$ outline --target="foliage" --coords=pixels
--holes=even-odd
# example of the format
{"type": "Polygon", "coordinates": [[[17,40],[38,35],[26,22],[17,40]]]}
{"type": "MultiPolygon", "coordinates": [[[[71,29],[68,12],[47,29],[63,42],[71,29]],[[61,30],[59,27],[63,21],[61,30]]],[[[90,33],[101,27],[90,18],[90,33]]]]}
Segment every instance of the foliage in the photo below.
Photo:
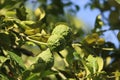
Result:
{"type": "MultiPolygon", "coordinates": [[[[120,73],[119,70],[119,62],[116,61],[120,59],[115,55],[118,55],[119,50],[116,50],[116,49],[113,43],[107,42],[100,36],[103,32],[101,29],[102,25],[103,27],[103,22],[101,19],[101,14],[96,17],[95,27],[90,34],[84,36],[84,32],[82,30],[76,23],[80,23],[75,19],[74,15],[79,9],[78,5],[75,4],[68,0],[65,1],[61,0],[51,0],[51,2],[48,2],[48,0],[38,0],[37,3],[39,2],[40,3],[39,7],[34,10],[29,8],[25,5],[26,0],[1,0],[0,3],[0,80],[59,80],[66,80],[64,79],[73,80],[100,80],[113,79],[119,80],[120,73]],[[67,8],[68,13],[65,14],[65,8],[67,8]],[[111,60],[114,58],[115,59],[112,63],[111,60]],[[73,8],[70,7],[75,7],[73,8]]],[[[112,18],[110,23],[112,26],[111,22],[115,25],[117,25],[116,20],[115,22],[112,18]]],[[[114,15],[119,14],[114,11],[112,11],[111,15],[114,15]]],[[[94,1],[100,2],[97,0],[90,0],[94,2],[92,3],[95,5],[94,1]]],[[[98,5],[96,6],[91,5],[89,6],[93,7],[98,8],[98,5]]],[[[103,11],[105,10],[103,9],[99,8],[103,11]]],[[[119,17],[115,16],[115,19],[119,17]]],[[[120,35],[118,35],[118,38],[120,38],[120,35]]]]}

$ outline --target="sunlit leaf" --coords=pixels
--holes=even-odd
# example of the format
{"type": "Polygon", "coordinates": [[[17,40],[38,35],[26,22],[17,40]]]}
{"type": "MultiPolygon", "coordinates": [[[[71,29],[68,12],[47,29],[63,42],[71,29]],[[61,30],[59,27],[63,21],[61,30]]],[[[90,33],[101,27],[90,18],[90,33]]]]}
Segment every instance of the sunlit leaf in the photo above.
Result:
{"type": "Polygon", "coordinates": [[[30,35],[31,35],[35,34],[35,30],[33,29],[26,29],[25,32],[25,34],[30,35]]]}
{"type": "Polygon", "coordinates": [[[32,71],[35,72],[40,72],[40,73],[44,72],[44,71],[49,69],[53,66],[54,62],[54,58],[52,53],[49,48],[48,49],[39,54],[36,58],[36,62],[33,64],[32,71]]]}
{"type": "Polygon", "coordinates": [[[27,16],[27,20],[35,20],[35,16],[32,9],[28,8],[26,8],[27,16]]]}
{"type": "Polygon", "coordinates": [[[0,80],[10,80],[4,75],[0,74],[0,80]]]}
{"type": "Polygon", "coordinates": [[[116,2],[120,4],[120,0],[115,0],[116,2]]]}
{"type": "Polygon", "coordinates": [[[23,22],[17,21],[16,20],[16,24],[22,29],[26,30],[27,29],[32,29],[30,27],[23,22]]]}
{"type": "Polygon", "coordinates": [[[40,53],[41,51],[39,47],[39,45],[38,47],[35,43],[28,41],[23,45],[20,47],[23,48],[29,51],[33,52],[34,55],[36,55],[40,53]]]}
{"type": "Polygon", "coordinates": [[[117,70],[114,72],[113,73],[115,77],[115,80],[119,80],[120,78],[120,74],[119,70],[117,70]]]}
{"type": "Polygon", "coordinates": [[[24,63],[21,57],[20,57],[14,53],[9,51],[7,52],[10,54],[8,54],[12,60],[13,60],[18,64],[20,64],[18,65],[24,69],[25,69],[24,63]]]}
{"type": "Polygon", "coordinates": [[[104,50],[113,51],[115,49],[113,48],[101,48],[104,50]]]}
{"type": "Polygon", "coordinates": [[[59,73],[57,71],[47,70],[42,74],[42,77],[46,77],[44,76],[51,75],[59,73]]]}
{"type": "Polygon", "coordinates": [[[47,34],[45,30],[43,28],[41,31],[41,34],[46,35],[47,34]]]}
{"type": "Polygon", "coordinates": [[[48,49],[44,51],[37,56],[38,59],[38,63],[39,62],[41,58],[44,62],[45,60],[46,68],[51,68],[52,67],[54,62],[54,58],[52,53],[48,47],[48,49]]]}
{"type": "Polygon", "coordinates": [[[82,45],[78,44],[74,44],[72,45],[76,52],[83,58],[85,55],[85,54],[82,48],[79,47],[82,45]]]}
{"type": "Polygon", "coordinates": [[[88,69],[91,73],[92,74],[96,73],[97,72],[99,67],[98,68],[97,59],[91,55],[89,55],[87,59],[88,63],[87,64],[88,69]]]}
{"type": "Polygon", "coordinates": [[[96,57],[97,62],[98,66],[98,72],[100,72],[103,68],[104,63],[102,58],[100,57],[96,57]]]}
{"type": "Polygon", "coordinates": [[[33,21],[21,21],[25,24],[30,25],[35,24],[35,22],[33,21]]]}
{"type": "Polygon", "coordinates": [[[33,73],[35,74],[31,74],[26,80],[39,80],[40,79],[39,75],[41,74],[38,73],[33,73]]]}
{"type": "Polygon", "coordinates": [[[45,11],[41,8],[37,8],[34,13],[37,19],[40,20],[44,18],[45,16],[45,11]]]}
{"type": "Polygon", "coordinates": [[[76,52],[73,53],[74,57],[75,60],[79,60],[80,58],[80,54],[79,54],[76,52]]]}
{"type": "Polygon", "coordinates": [[[104,65],[108,66],[111,62],[112,59],[109,55],[106,59],[106,64],[104,65]]]}
{"type": "Polygon", "coordinates": [[[2,64],[7,60],[9,59],[3,56],[0,56],[0,68],[2,64]]]}

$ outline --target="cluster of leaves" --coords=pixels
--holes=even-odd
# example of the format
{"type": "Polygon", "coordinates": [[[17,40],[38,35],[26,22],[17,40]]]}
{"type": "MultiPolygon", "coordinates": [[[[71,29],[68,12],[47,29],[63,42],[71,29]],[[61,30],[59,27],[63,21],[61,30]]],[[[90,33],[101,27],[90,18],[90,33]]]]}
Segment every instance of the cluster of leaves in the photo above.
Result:
{"type": "Polygon", "coordinates": [[[115,70],[117,71],[112,74],[112,77],[106,72],[110,71],[106,68],[111,68],[109,60],[105,60],[111,58],[110,49],[115,49],[114,45],[111,44],[100,37],[101,33],[96,31],[98,30],[96,29],[100,29],[101,27],[102,22],[99,15],[96,19],[95,27],[92,33],[84,37],[84,35],[80,28],[74,23],[74,17],[70,15],[75,14],[79,9],[79,7],[68,0],[65,2],[62,0],[52,0],[48,4],[48,0],[39,0],[36,2],[40,2],[40,6],[36,9],[34,10],[30,9],[25,6],[25,0],[1,0],[0,3],[0,79],[3,80],[59,80],[69,79],[78,80],[105,80],[114,77],[118,78],[119,80],[119,70],[115,70]],[[75,8],[71,9],[67,10],[72,14],[68,14],[71,17],[67,17],[64,12],[64,8],[68,7],[72,7],[71,6],[75,8]]]}
{"type": "MultiPolygon", "coordinates": [[[[101,14],[103,19],[102,19],[102,23],[103,21],[105,26],[109,26],[109,29],[107,30],[101,31],[101,27],[98,28],[98,26],[94,29],[93,30],[94,33],[95,31],[103,34],[105,32],[109,31],[113,32],[114,36],[115,34],[116,40],[117,38],[119,43],[120,39],[120,26],[119,28],[120,22],[119,24],[120,18],[119,20],[120,13],[119,15],[120,7],[120,0],[92,0],[87,4],[86,5],[87,8],[88,6],[92,9],[97,9],[99,10],[101,14]],[[119,33],[114,32],[116,31],[119,33]],[[98,31],[95,30],[98,29],[98,31]]],[[[111,79],[115,80],[113,79],[119,80],[119,76],[120,68],[118,67],[120,63],[119,60],[118,56],[119,57],[120,57],[119,52],[120,54],[119,50],[120,52],[120,47],[116,48],[115,45],[117,44],[112,43],[112,41],[110,42],[106,42],[105,45],[106,43],[105,47],[109,46],[110,47],[114,49],[111,49],[109,48],[105,51],[101,53],[103,53],[102,55],[105,60],[106,66],[104,69],[109,75],[113,75],[111,74],[114,73],[117,75],[112,76],[111,79]],[[109,65],[107,64],[110,59],[111,61],[109,65]],[[108,50],[110,51],[107,51],[108,50]]],[[[99,23],[100,25],[101,23],[101,22],[99,23]]],[[[119,45],[118,43],[117,45],[119,45]]]]}

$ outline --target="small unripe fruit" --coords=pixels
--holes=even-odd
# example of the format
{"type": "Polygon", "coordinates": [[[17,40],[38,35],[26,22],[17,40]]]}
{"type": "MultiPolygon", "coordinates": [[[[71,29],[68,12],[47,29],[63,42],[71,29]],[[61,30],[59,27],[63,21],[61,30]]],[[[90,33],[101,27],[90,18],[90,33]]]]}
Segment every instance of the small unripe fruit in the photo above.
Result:
{"type": "Polygon", "coordinates": [[[49,47],[51,50],[56,50],[54,51],[59,50],[57,51],[64,49],[65,45],[66,45],[66,41],[65,41],[64,37],[63,37],[60,35],[54,35],[56,34],[52,35],[49,37],[47,42],[49,47]]]}
{"type": "Polygon", "coordinates": [[[40,9],[38,8],[37,8],[34,13],[36,17],[39,17],[41,13],[40,9]]]}
{"type": "Polygon", "coordinates": [[[105,42],[106,41],[102,38],[99,38],[97,41],[98,46],[99,45],[103,45],[105,42]]]}
{"type": "Polygon", "coordinates": [[[85,37],[85,42],[90,45],[93,44],[95,44],[98,39],[99,39],[99,35],[96,33],[94,33],[85,37]]]}
{"type": "Polygon", "coordinates": [[[93,33],[92,36],[93,38],[98,39],[99,39],[99,35],[97,33],[93,33]]]}
{"type": "Polygon", "coordinates": [[[83,76],[84,76],[82,72],[81,72],[77,74],[78,79],[79,78],[83,78],[83,76]]]}
{"type": "Polygon", "coordinates": [[[63,36],[65,39],[69,39],[71,35],[71,29],[65,24],[58,24],[54,29],[53,28],[52,35],[54,34],[63,36]]]}
{"type": "Polygon", "coordinates": [[[89,35],[85,37],[85,42],[90,45],[95,43],[96,42],[96,38],[94,38],[90,35],[89,35]]]}
{"type": "Polygon", "coordinates": [[[45,16],[45,11],[41,8],[37,8],[34,13],[37,19],[40,20],[44,18],[45,16]]]}

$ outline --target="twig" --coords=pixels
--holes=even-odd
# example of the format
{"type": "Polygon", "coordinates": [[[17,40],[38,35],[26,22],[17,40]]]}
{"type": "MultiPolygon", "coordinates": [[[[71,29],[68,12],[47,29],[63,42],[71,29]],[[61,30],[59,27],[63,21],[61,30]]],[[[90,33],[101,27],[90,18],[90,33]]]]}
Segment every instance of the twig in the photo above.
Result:
{"type": "Polygon", "coordinates": [[[46,45],[47,47],[47,43],[42,42],[31,39],[28,37],[26,37],[26,39],[35,43],[42,45],[46,45]]]}

